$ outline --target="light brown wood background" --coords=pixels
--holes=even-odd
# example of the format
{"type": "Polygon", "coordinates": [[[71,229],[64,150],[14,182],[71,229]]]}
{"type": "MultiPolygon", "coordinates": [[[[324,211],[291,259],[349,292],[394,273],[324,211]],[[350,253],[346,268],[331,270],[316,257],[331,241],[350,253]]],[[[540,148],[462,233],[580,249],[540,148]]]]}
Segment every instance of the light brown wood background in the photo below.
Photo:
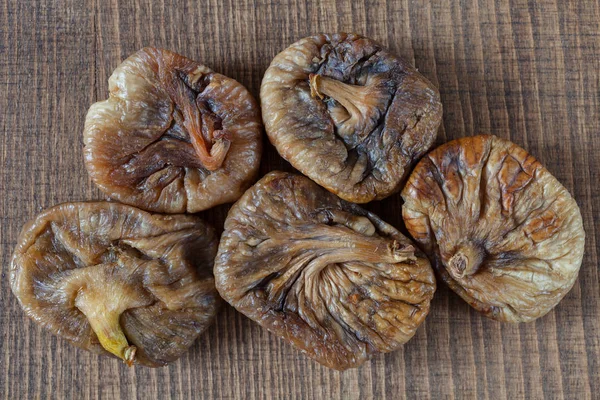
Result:
{"type": "MultiPolygon", "coordinates": [[[[600,190],[600,5],[598,0],[557,0],[325,1],[313,3],[301,0],[211,0],[206,2],[159,0],[1,0],[0,5],[0,107],[2,134],[0,138],[0,257],[3,263],[0,290],[0,399],[60,398],[120,398],[331,399],[335,398],[418,399],[579,399],[600,398],[600,289],[598,273],[600,190]],[[504,325],[481,317],[441,284],[426,323],[403,349],[377,357],[362,367],[342,373],[325,369],[227,307],[189,353],[170,366],[163,369],[129,368],[114,360],[91,355],[46,332],[27,320],[10,291],[7,274],[9,258],[22,224],[42,209],[61,202],[103,198],[88,178],[82,160],[82,129],[88,105],[107,96],[107,81],[113,69],[131,53],[144,46],[160,46],[179,52],[243,83],[257,97],[261,78],[272,57],[291,43],[312,33],[355,30],[374,38],[411,62],[440,88],[445,113],[437,142],[484,131],[508,138],[529,150],[573,193],[581,208],[587,233],[585,259],[576,285],[554,311],[532,324],[504,325]]],[[[368,207],[396,226],[401,227],[399,195],[368,207]]],[[[263,171],[289,168],[269,145],[263,160],[263,171]]],[[[228,207],[221,207],[203,214],[220,229],[228,207]]]]}

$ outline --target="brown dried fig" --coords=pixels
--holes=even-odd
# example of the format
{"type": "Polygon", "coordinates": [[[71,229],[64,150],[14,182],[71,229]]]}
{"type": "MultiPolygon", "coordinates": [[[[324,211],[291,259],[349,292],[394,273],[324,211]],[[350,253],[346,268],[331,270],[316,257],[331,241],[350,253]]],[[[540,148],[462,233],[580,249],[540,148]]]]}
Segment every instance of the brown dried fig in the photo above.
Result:
{"type": "Polygon", "coordinates": [[[373,40],[354,34],[339,33],[331,35],[318,35],[300,40],[276,56],[264,76],[261,87],[262,114],[268,136],[281,155],[296,168],[316,182],[345,200],[360,203],[384,198],[400,190],[408,175],[409,169],[434,143],[442,115],[442,107],[437,89],[411,66],[388,52],[373,40]]]}
{"type": "Polygon", "coordinates": [[[217,288],[222,297],[238,310],[270,331],[294,345],[323,365],[340,370],[359,366],[374,354],[392,351],[410,339],[427,314],[435,289],[435,279],[427,258],[394,228],[366,210],[340,199],[304,177],[280,172],[274,172],[267,175],[245,193],[229,212],[215,262],[215,276],[217,288]]]}
{"type": "Polygon", "coordinates": [[[512,322],[528,322],[545,315],[561,300],[574,284],[582,261],[585,235],[578,206],[566,189],[532,156],[512,142],[493,136],[482,135],[455,140],[438,147],[419,162],[401,194],[404,200],[403,217],[410,234],[422,245],[440,276],[453,290],[478,311],[493,319],[512,322]]]}
{"type": "Polygon", "coordinates": [[[162,49],[144,48],[128,58],[115,70],[109,80],[109,99],[92,104],[87,114],[84,132],[86,168],[95,182],[108,196],[149,211],[172,213],[197,212],[221,204],[237,200],[256,178],[260,161],[262,126],[257,103],[241,84],[183,56],[162,49]]]}
{"type": "Polygon", "coordinates": [[[81,348],[97,353],[111,354],[122,359],[129,365],[136,363],[152,367],[162,366],[180,357],[213,321],[220,302],[214,283],[212,268],[218,244],[213,229],[195,216],[151,214],[133,207],[111,202],[62,203],[45,211],[23,227],[11,264],[11,287],[26,314],[39,324],[81,348]]]}

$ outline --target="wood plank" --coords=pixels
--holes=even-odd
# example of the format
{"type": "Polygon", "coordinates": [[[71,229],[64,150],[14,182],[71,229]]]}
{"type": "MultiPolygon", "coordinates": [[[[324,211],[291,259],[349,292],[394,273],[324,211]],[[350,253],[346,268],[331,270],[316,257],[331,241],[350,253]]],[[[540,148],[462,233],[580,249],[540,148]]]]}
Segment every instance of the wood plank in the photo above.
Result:
{"type": "MultiPolygon", "coordinates": [[[[0,258],[2,262],[0,325],[0,398],[147,398],[302,399],[363,398],[592,399],[600,394],[600,280],[598,272],[600,241],[600,106],[600,10],[599,1],[525,0],[397,1],[211,0],[201,3],[190,0],[64,0],[5,1],[0,4],[0,85],[6,94],[0,98],[0,166],[0,258]],[[227,306],[219,315],[216,322],[180,360],[162,369],[127,368],[120,363],[79,350],[27,320],[9,289],[8,262],[22,224],[42,209],[64,201],[104,198],[89,179],[83,166],[81,133],[88,105],[107,96],[107,79],[122,59],[143,46],[159,46],[184,54],[242,82],[257,98],[263,73],[273,57],[292,42],[314,32],[355,31],[373,37],[412,63],[439,87],[445,112],[437,143],[483,132],[508,138],[530,150],[572,193],[580,205],[586,230],[586,254],[578,281],[558,307],[540,321],[517,326],[505,325],[483,318],[441,283],[426,323],[409,343],[394,353],[378,356],[361,368],[341,373],[323,368],[227,306]]],[[[367,206],[396,227],[402,227],[399,195],[367,206]]],[[[261,173],[276,169],[293,170],[266,141],[261,173]]],[[[229,205],[201,214],[221,231],[229,205]]]]}

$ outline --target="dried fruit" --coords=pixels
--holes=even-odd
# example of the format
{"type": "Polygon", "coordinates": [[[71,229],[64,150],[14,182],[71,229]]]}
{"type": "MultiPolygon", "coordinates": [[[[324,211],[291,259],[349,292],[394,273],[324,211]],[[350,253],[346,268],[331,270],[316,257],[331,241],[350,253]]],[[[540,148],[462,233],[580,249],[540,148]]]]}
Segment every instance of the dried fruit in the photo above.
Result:
{"type": "Polygon", "coordinates": [[[65,203],[44,211],[24,227],[12,259],[10,276],[12,289],[27,315],[52,332],[89,351],[117,356],[129,364],[137,363],[152,367],[162,366],[180,357],[212,322],[220,302],[214,283],[212,267],[217,248],[217,241],[212,228],[194,216],[151,214],[130,206],[107,202],[65,203]]]}
{"type": "Polygon", "coordinates": [[[110,99],[93,104],[88,111],[84,133],[86,167],[95,183],[109,196],[123,202],[151,211],[172,213],[197,212],[221,204],[234,201],[251,185],[257,174],[261,155],[261,124],[257,103],[243,86],[234,80],[212,71],[207,67],[172,52],[153,48],[144,48],[128,58],[115,70],[109,80],[110,99]]]}
{"type": "Polygon", "coordinates": [[[325,366],[341,370],[362,365],[372,354],[392,351],[410,339],[427,314],[435,289],[435,279],[427,259],[406,237],[371,213],[353,204],[341,200],[305,177],[274,171],[267,175],[245,193],[229,212],[215,262],[215,276],[217,288],[222,297],[238,310],[272,332],[288,341],[325,366]]]}
{"type": "Polygon", "coordinates": [[[578,206],[566,189],[532,156],[512,142],[493,136],[482,135],[455,140],[437,148],[419,162],[402,193],[404,200],[403,217],[410,234],[422,245],[442,279],[458,294],[473,307],[493,319],[512,322],[528,322],[545,315],[561,300],[574,284],[582,261],[585,235],[578,206]]]}
{"type": "Polygon", "coordinates": [[[276,56],[264,76],[261,88],[261,102],[263,118],[268,136],[281,155],[296,168],[319,184],[347,201],[362,203],[384,198],[399,190],[408,175],[409,169],[434,143],[442,115],[442,107],[437,89],[424,77],[404,61],[392,55],[374,41],[359,35],[340,33],[331,35],[318,35],[300,40],[276,56]]]}

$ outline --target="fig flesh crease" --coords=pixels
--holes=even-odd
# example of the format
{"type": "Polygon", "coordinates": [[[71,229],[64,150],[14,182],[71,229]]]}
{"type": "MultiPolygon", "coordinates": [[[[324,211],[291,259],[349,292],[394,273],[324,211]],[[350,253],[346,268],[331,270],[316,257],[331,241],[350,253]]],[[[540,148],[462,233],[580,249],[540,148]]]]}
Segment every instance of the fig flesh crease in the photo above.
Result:
{"type": "Polygon", "coordinates": [[[435,289],[433,272],[426,257],[404,236],[370,212],[340,199],[303,176],[272,171],[245,193],[228,213],[215,264],[215,276],[217,288],[222,297],[238,310],[270,331],[294,345],[324,366],[341,370],[359,366],[374,354],[392,351],[410,339],[427,314],[435,289]]]}
{"type": "Polygon", "coordinates": [[[151,214],[127,205],[107,202],[65,203],[45,210],[23,228],[11,264],[11,287],[25,313],[39,324],[76,345],[96,353],[108,353],[121,359],[129,365],[138,364],[153,367],[162,366],[178,358],[212,322],[220,303],[211,273],[218,242],[212,228],[194,216],[151,214]]]}
{"type": "Polygon", "coordinates": [[[407,229],[429,256],[441,278],[458,294],[478,311],[493,319],[511,322],[527,322],[543,316],[556,306],[574,284],[583,259],[585,237],[580,210],[568,191],[536,159],[514,143],[494,136],[481,135],[455,140],[438,147],[419,162],[409,179],[402,193],[404,201],[403,216],[407,229]]]}
{"type": "Polygon", "coordinates": [[[316,35],[296,42],[275,57],[265,74],[261,87],[261,103],[266,132],[280,154],[296,168],[319,184],[347,201],[362,203],[384,198],[400,190],[412,166],[434,143],[442,115],[442,107],[437,89],[412,67],[370,39],[354,34],[339,33],[331,35],[316,35]]]}
{"type": "Polygon", "coordinates": [[[198,212],[220,204],[234,201],[256,180],[262,148],[261,139],[262,126],[257,102],[241,84],[202,65],[170,51],[153,48],[144,48],[131,56],[116,68],[109,80],[109,99],[92,104],[87,114],[84,132],[84,151],[86,167],[94,182],[109,196],[120,201],[149,211],[171,213],[198,212]]]}

